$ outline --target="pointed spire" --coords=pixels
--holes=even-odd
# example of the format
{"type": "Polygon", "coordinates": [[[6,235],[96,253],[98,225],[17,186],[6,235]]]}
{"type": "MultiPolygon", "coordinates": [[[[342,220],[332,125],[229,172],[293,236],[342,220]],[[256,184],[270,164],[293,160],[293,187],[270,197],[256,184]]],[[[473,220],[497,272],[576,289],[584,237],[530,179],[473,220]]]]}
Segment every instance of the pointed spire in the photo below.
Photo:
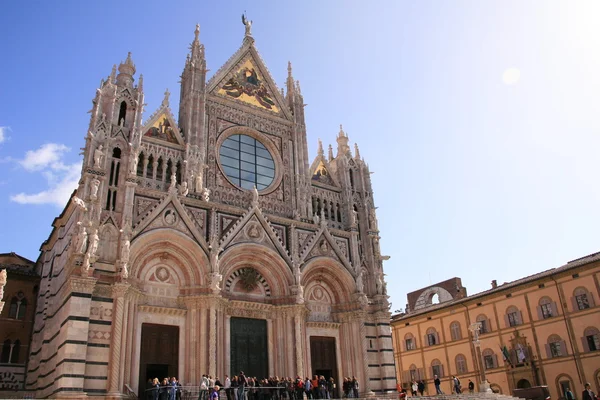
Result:
{"type": "Polygon", "coordinates": [[[344,131],[342,126],[340,123],[340,129],[337,140],[338,147],[337,152],[337,156],[349,154],[350,152],[350,148],[348,144],[348,137],[344,131]]]}
{"type": "Polygon", "coordinates": [[[118,69],[119,73],[117,77],[117,84],[120,85],[128,86],[132,85],[133,81],[133,76],[136,71],[136,69],[131,57],[131,52],[128,52],[127,58],[126,58],[125,62],[120,63],[118,69]]]}
{"type": "Polygon", "coordinates": [[[296,80],[296,90],[299,95],[301,95],[301,91],[300,84],[299,80],[296,80]]]}
{"type": "Polygon", "coordinates": [[[333,149],[331,144],[329,144],[328,149],[328,161],[332,161],[334,157],[333,156],[333,149]]]}
{"type": "Polygon", "coordinates": [[[162,102],[162,106],[168,107],[169,105],[169,101],[170,93],[168,89],[169,88],[167,88],[164,94],[164,97],[162,102]]]}
{"type": "Polygon", "coordinates": [[[360,159],[360,155],[359,148],[357,144],[357,143],[354,144],[355,150],[355,157],[356,159],[360,159]]]}
{"type": "Polygon", "coordinates": [[[323,157],[324,155],[323,145],[321,139],[318,139],[318,155],[319,157],[323,157]]]}
{"type": "MultiPolygon", "coordinates": [[[[194,33],[194,41],[192,42],[191,49],[191,58],[192,62],[196,62],[197,61],[201,58],[203,57],[203,47],[200,42],[199,37],[200,29],[200,25],[196,23],[196,27],[194,33]]],[[[187,65],[187,60],[186,63],[187,65]]]]}
{"type": "Polygon", "coordinates": [[[138,85],[137,87],[139,92],[143,91],[143,74],[140,74],[138,81],[138,85]]]}
{"type": "Polygon", "coordinates": [[[288,78],[292,78],[292,66],[291,61],[288,61],[288,78]]]}
{"type": "Polygon", "coordinates": [[[116,73],[117,67],[114,63],[110,74],[109,77],[108,81],[113,84],[115,83],[116,77],[116,73]]]}

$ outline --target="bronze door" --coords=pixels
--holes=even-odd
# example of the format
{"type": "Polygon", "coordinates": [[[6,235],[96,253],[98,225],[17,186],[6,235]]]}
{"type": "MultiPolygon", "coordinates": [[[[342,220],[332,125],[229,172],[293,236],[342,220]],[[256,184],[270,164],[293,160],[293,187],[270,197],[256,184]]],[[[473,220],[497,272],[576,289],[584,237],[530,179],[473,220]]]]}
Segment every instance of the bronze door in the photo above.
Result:
{"type": "Polygon", "coordinates": [[[179,330],[179,327],[175,326],[152,324],[143,323],[142,327],[140,360],[139,383],[139,398],[145,399],[145,393],[148,379],[158,378],[161,383],[163,378],[175,376],[178,377],[179,330]]]}
{"type": "Polygon", "coordinates": [[[337,370],[335,337],[331,337],[311,336],[310,339],[311,363],[312,375],[323,375],[327,379],[333,377],[337,388],[339,386],[337,370]]]}
{"type": "Polygon", "coordinates": [[[268,358],[267,335],[267,324],[266,320],[232,317],[230,320],[230,342],[231,346],[230,353],[231,376],[237,375],[242,371],[248,376],[256,377],[260,379],[268,377],[268,358]]]}

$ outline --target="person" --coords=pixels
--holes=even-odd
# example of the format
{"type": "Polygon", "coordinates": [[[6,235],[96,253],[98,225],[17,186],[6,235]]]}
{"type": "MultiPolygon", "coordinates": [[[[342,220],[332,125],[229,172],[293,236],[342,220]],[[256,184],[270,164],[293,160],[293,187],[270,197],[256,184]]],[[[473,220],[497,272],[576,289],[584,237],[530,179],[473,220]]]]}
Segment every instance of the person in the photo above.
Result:
{"type": "Polygon", "coordinates": [[[568,387],[565,391],[565,396],[566,400],[575,400],[572,391],[568,387]]]}
{"type": "Polygon", "coordinates": [[[436,394],[443,394],[443,393],[440,387],[441,382],[438,376],[436,375],[434,375],[434,383],[436,390],[436,394]]]}
{"type": "Polygon", "coordinates": [[[172,377],[170,382],[169,383],[170,388],[169,396],[169,400],[175,400],[176,398],[176,394],[178,390],[177,380],[176,377],[172,377]]]}
{"type": "Polygon", "coordinates": [[[586,383],[584,386],[584,390],[582,393],[582,400],[595,400],[597,399],[594,393],[591,389],[590,383],[586,383]]]}
{"type": "Polygon", "coordinates": [[[396,387],[399,394],[399,400],[403,400],[406,399],[407,393],[405,388],[403,388],[401,383],[397,383],[397,387],[396,387]]]}
{"type": "Polygon", "coordinates": [[[159,400],[169,400],[169,382],[168,378],[164,377],[162,381],[160,386],[159,395],[159,400]]]}
{"type": "Polygon", "coordinates": [[[231,380],[228,375],[225,375],[225,382],[224,386],[227,399],[228,400],[232,400],[231,385],[231,380]]]}
{"type": "Polygon", "coordinates": [[[351,386],[354,398],[359,398],[359,383],[356,377],[354,376],[352,377],[351,386]]]}
{"type": "Polygon", "coordinates": [[[474,391],[474,384],[471,380],[470,378],[468,384],[469,393],[473,393],[474,391]]]}
{"type": "Polygon", "coordinates": [[[313,399],[312,392],[312,384],[311,380],[307,377],[306,376],[304,383],[304,390],[306,394],[307,399],[313,399]]]}
{"type": "Polygon", "coordinates": [[[243,371],[240,371],[239,375],[238,376],[238,400],[244,400],[244,392],[247,381],[245,375],[243,371]]]}
{"type": "Polygon", "coordinates": [[[218,395],[216,389],[216,387],[210,387],[209,390],[209,397],[208,395],[209,400],[218,400],[218,395]]]}
{"type": "Polygon", "coordinates": [[[411,384],[411,395],[413,396],[417,396],[418,388],[418,384],[414,379],[411,384]]]}
{"type": "Polygon", "coordinates": [[[453,380],[454,390],[456,394],[461,394],[460,380],[455,376],[453,376],[453,380]]]}
{"type": "Polygon", "coordinates": [[[334,391],[336,387],[335,382],[333,377],[330,377],[327,383],[327,385],[328,399],[332,399],[336,397],[335,396],[334,391]]]}
{"type": "Polygon", "coordinates": [[[425,384],[423,380],[419,380],[418,383],[418,389],[420,396],[424,396],[425,384]]]}
{"type": "Polygon", "coordinates": [[[149,378],[146,384],[146,389],[145,394],[146,400],[154,400],[153,391],[153,379],[149,378]]]}
{"type": "Polygon", "coordinates": [[[350,393],[349,378],[347,377],[345,377],[343,383],[343,397],[345,398],[349,398],[350,393]]]}
{"type": "Polygon", "coordinates": [[[160,386],[158,378],[154,378],[152,381],[152,399],[155,400],[159,400],[159,396],[160,386]]]}

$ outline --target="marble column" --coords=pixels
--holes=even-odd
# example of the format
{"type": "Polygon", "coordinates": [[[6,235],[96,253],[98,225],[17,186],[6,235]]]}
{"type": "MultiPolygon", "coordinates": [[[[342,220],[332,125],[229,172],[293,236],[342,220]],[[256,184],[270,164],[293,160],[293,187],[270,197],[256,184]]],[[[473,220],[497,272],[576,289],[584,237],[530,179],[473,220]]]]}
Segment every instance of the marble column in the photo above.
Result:
{"type": "Polygon", "coordinates": [[[217,346],[217,327],[216,308],[214,304],[210,306],[209,313],[209,330],[210,334],[209,339],[209,375],[216,376],[217,346]]]}
{"type": "Polygon", "coordinates": [[[231,345],[230,324],[231,316],[226,314],[225,319],[225,327],[224,325],[225,335],[224,355],[225,365],[225,374],[231,375],[231,361],[230,359],[231,345]]]}
{"type": "Polygon", "coordinates": [[[120,397],[121,389],[119,385],[120,381],[119,377],[120,367],[122,360],[122,347],[123,325],[123,321],[125,309],[125,295],[130,285],[123,283],[118,283],[113,285],[113,295],[114,303],[111,349],[111,354],[109,366],[109,395],[120,397]]]}
{"type": "Polygon", "coordinates": [[[302,333],[302,317],[300,313],[296,313],[294,316],[295,332],[295,344],[296,366],[297,374],[299,374],[303,377],[305,376],[303,364],[303,348],[302,344],[303,340],[302,339],[304,335],[302,333]]]}
{"type": "Polygon", "coordinates": [[[366,327],[364,323],[365,319],[365,315],[362,315],[358,321],[359,327],[359,336],[362,353],[362,365],[364,378],[364,382],[362,386],[364,391],[364,395],[369,396],[374,395],[370,388],[369,369],[368,365],[368,361],[369,361],[367,348],[368,346],[368,341],[366,333],[366,327]]]}
{"type": "Polygon", "coordinates": [[[268,353],[268,370],[269,376],[275,376],[274,369],[274,359],[273,355],[276,346],[274,345],[275,341],[273,325],[273,320],[269,318],[267,321],[267,337],[268,345],[267,343],[268,353]]]}

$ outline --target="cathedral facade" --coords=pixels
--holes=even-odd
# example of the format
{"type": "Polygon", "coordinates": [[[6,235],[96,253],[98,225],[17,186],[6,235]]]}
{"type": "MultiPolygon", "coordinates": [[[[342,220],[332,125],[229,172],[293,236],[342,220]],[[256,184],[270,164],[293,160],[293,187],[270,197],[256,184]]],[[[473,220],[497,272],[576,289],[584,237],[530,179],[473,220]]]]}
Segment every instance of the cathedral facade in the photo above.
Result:
{"type": "Polygon", "coordinates": [[[356,376],[364,395],[396,389],[389,312],[370,173],[356,146],[351,152],[349,139],[340,126],[336,154],[330,145],[327,156],[320,142],[316,159],[309,162],[303,97],[289,65],[285,89],[278,89],[259,55],[247,21],[242,47],[207,81],[204,49],[197,29],[182,73],[178,117],[172,112],[167,91],[161,106],[149,116],[143,113],[144,95],[142,75],[134,81],[136,69],[130,55],[101,84],[94,98],[79,185],[43,245],[38,264],[41,280],[25,388],[40,397],[89,396],[116,398],[131,392],[142,395],[147,378],[175,376],[185,385],[197,385],[203,373],[223,378],[244,371],[251,376],[310,376],[317,374],[335,378],[339,387],[344,376],[356,376]]]}

